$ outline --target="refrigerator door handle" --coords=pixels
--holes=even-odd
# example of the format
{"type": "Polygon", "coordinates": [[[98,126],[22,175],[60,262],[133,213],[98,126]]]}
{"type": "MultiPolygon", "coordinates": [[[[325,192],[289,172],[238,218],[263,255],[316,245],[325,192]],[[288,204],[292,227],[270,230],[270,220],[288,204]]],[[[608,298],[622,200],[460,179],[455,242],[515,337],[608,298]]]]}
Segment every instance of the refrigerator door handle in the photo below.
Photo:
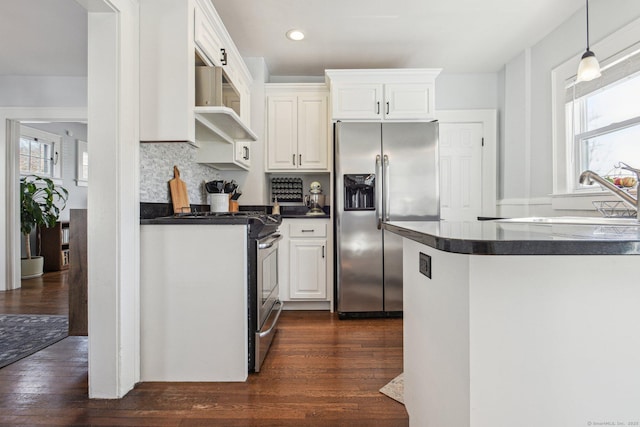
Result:
{"type": "Polygon", "coordinates": [[[381,196],[381,186],[380,188],[381,176],[380,174],[381,170],[381,156],[377,154],[376,159],[376,166],[375,171],[376,175],[375,192],[376,192],[375,197],[375,210],[376,218],[377,228],[379,231],[382,227],[381,196]]]}
{"type": "Polygon", "coordinates": [[[384,198],[385,206],[384,211],[385,221],[389,221],[390,217],[390,212],[389,214],[390,206],[390,196],[389,192],[390,186],[389,161],[389,157],[385,154],[383,158],[384,160],[384,169],[383,173],[384,175],[384,198]]]}

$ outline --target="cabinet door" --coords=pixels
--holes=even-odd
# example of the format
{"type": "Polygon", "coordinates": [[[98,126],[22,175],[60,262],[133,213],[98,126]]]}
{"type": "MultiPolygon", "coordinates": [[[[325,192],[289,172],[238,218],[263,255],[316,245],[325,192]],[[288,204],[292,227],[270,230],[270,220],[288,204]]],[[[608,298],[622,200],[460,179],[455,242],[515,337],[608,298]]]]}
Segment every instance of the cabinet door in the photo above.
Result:
{"type": "Polygon", "coordinates": [[[326,299],[326,241],[325,239],[304,240],[300,239],[290,239],[290,299],[326,299]]]}
{"type": "Polygon", "coordinates": [[[433,108],[434,110],[433,84],[398,83],[400,84],[388,84],[384,86],[385,94],[384,117],[386,120],[417,119],[429,119],[434,117],[433,108]]]}
{"type": "Polygon", "coordinates": [[[195,7],[194,38],[196,49],[206,63],[211,66],[212,65],[221,66],[221,52],[222,44],[213,26],[212,26],[202,10],[197,6],[195,7]]]}
{"type": "Polygon", "coordinates": [[[335,85],[332,89],[332,119],[368,119],[379,120],[382,116],[383,107],[382,102],[382,92],[383,86],[380,84],[361,84],[357,85],[335,85]]]}
{"type": "Polygon", "coordinates": [[[327,109],[328,97],[325,95],[298,96],[298,141],[297,145],[298,157],[298,167],[302,169],[324,170],[328,170],[328,107],[327,109]]]}
{"type": "Polygon", "coordinates": [[[267,137],[267,170],[287,170],[296,169],[298,164],[297,147],[297,96],[269,96],[267,103],[268,130],[267,137]]]}
{"type": "Polygon", "coordinates": [[[235,141],[235,161],[246,167],[248,169],[251,165],[251,141],[235,141]]]}

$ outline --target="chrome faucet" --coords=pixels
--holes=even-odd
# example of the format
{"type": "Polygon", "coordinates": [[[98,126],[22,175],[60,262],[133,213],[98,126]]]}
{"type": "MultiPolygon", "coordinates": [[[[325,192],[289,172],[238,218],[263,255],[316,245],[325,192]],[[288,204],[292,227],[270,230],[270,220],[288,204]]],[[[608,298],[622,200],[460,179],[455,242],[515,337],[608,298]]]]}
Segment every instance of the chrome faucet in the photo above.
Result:
{"type": "Polygon", "coordinates": [[[625,191],[608,181],[607,179],[603,178],[596,173],[590,170],[586,170],[582,172],[579,178],[579,183],[590,185],[595,181],[596,182],[611,192],[632,208],[636,210],[636,217],[640,222],[640,197],[638,197],[638,192],[640,185],[640,170],[632,167],[620,161],[615,167],[631,171],[636,175],[636,196],[635,198],[625,191]]]}

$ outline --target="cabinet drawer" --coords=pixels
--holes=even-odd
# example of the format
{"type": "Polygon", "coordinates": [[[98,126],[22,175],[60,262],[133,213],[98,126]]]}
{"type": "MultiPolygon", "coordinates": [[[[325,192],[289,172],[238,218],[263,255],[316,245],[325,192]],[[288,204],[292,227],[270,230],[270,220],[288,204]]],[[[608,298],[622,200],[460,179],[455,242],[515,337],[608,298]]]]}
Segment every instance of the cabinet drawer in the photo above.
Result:
{"type": "Polygon", "coordinates": [[[290,237],[326,237],[327,233],[327,224],[315,224],[311,223],[309,224],[290,224],[290,237]]]}

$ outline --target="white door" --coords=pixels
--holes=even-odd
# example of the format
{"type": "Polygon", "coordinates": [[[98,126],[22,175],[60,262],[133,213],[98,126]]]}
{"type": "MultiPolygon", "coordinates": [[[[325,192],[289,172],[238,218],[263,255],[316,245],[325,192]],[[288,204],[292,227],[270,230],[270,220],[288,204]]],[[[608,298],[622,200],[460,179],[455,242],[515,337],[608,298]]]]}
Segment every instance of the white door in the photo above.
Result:
{"type": "Polygon", "coordinates": [[[440,190],[441,212],[441,218],[446,220],[465,221],[473,221],[482,215],[482,159],[483,123],[440,123],[439,127],[440,131],[440,170],[441,186],[440,190]]]}

